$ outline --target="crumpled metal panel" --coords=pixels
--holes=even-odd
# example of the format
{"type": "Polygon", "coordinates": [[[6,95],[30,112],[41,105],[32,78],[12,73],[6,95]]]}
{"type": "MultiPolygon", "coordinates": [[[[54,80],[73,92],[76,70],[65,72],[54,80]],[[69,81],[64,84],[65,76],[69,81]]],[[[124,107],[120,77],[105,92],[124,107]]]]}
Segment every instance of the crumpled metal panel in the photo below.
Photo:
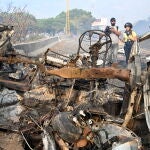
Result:
{"type": "Polygon", "coordinates": [[[120,140],[118,141],[120,142],[114,142],[112,145],[112,150],[137,150],[140,146],[141,148],[141,140],[135,133],[128,129],[124,127],[117,125],[119,124],[109,123],[103,123],[100,130],[99,134],[101,135],[101,139],[103,143],[105,143],[109,138],[110,139],[115,136],[118,136],[120,140]],[[106,137],[105,132],[108,134],[108,139],[106,137]]]}
{"type": "Polygon", "coordinates": [[[18,100],[22,100],[21,96],[19,96],[15,90],[10,90],[6,88],[4,88],[0,93],[0,104],[1,108],[3,106],[11,105],[16,103],[20,101],[18,100]]]}
{"type": "Polygon", "coordinates": [[[112,150],[137,150],[138,148],[138,144],[136,140],[132,140],[134,141],[130,141],[122,144],[115,145],[113,149],[112,147],[112,150]]]}
{"type": "Polygon", "coordinates": [[[55,132],[56,131],[58,132],[60,137],[64,140],[70,143],[72,143],[78,140],[80,137],[82,133],[82,129],[78,126],[76,126],[72,120],[73,116],[72,117],[71,113],[67,112],[64,112],[60,113],[54,117],[54,119],[52,121],[52,126],[55,132]]]}
{"type": "Polygon", "coordinates": [[[145,85],[143,87],[144,101],[144,107],[146,120],[149,131],[150,131],[150,85],[148,77],[147,77],[145,85]]]}

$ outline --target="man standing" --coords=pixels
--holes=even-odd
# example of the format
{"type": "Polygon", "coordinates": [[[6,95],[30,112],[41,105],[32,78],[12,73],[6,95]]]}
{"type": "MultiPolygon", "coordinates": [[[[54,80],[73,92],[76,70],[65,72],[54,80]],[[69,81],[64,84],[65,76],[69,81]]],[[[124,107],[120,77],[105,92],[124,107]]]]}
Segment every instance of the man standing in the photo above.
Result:
{"type": "Polygon", "coordinates": [[[116,20],[115,18],[111,18],[110,20],[111,26],[107,26],[104,32],[107,34],[109,34],[112,40],[112,44],[110,49],[108,51],[108,56],[109,62],[107,62],[111,64],[113,63],[117,63],[117,55],[119,47],[119,37],[121,33],[118,29],[118,26],[116,26],[116,20]]]}

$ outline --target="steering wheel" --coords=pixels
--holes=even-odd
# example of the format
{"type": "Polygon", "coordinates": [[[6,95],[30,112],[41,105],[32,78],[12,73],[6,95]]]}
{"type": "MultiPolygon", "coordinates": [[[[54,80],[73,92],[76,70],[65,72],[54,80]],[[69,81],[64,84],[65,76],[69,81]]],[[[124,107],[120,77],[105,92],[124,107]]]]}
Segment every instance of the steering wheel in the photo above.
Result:
{"type": "Polygon", "coordinates": [[[83,53],[87,53],[91,56],[95,55],[96,57],[97,55],[98,59],[103,61],[103,67],[107,64],[108,60],[108,50],[110,49],[112,42],[111,37],[107,34],[105,34],[105,32],[101,30],[89,30],[85,32],[80,36],[79,41],[79,45],[77,54],[79,55],[83,53]]]}

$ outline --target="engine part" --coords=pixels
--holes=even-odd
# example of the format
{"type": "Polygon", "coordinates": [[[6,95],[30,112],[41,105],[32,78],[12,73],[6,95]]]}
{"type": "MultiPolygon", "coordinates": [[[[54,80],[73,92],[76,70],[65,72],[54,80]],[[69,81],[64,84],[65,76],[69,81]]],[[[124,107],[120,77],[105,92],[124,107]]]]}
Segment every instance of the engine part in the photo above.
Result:
{"type": "Polygon", "coordinates": [[[55,131],[56,131],[61,138],[69,143],[73,143],[77,141],[80,137],[82,133],[82,129],[74,123],[72,119],[73,119],[73,117],[71,113],[67,112],[63,112],[55,116],[52,122],[52,126],[54,130],[55,131]]]}

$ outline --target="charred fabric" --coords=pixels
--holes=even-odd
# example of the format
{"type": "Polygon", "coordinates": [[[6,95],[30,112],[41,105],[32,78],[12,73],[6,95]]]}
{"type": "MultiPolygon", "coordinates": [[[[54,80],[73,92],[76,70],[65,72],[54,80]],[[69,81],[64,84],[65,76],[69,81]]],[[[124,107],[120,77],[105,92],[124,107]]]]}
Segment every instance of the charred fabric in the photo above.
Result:
{"type": "MultiPolygon", "coordinates": [[[[1,132],[0,141],[0,148],[4,149],[33,150],[33,149],[40,150],[88,150],[136,150],[147,149],[150,145],[149,133],[150,127],[150,62],[147,62],[146,67],[142,70],[139,53],[130,57],[130,61],[127,68],[118,68],[114,65],[110,65],[108,55],[111,44],[111,38],[102,31],[98,30],[93,30],[87,31],[80,36],[79,41],[79,47],[75,56],[70,57],[59,54],[51,49],[47,49],[42,58],[38,58],[29,57],[16,51],[11,44],[11,37],[13,33],[13,27],[1,25],[1,43],[0,47],[1,51],[0,58],[0,76],[1,94],[0,99],[1,105],[0,114],[1,118],[0,125],[1,132]],[[59,60],[54,58],[55,54],[60,55],[59,60]],[[64,57],[68,61],[62,61],[64,57]]],[[[142,41],[150,37],[147,35],[140,38],[138,42],[132,47],[134,52],[139,50],[138,44],[142,41]]]]}

